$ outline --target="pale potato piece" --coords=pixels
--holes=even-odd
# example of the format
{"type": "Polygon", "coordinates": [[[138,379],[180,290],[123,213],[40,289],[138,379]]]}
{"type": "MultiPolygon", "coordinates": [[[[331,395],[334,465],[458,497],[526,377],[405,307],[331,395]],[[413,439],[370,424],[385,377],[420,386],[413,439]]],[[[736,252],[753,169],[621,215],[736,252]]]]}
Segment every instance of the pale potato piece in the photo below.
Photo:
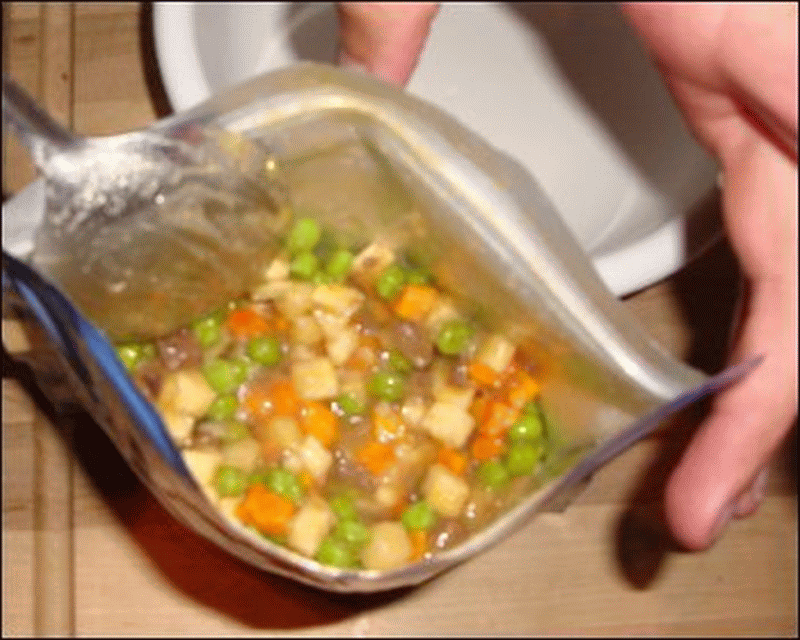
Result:
{"type": "Polygon", "coordinates": [[[361,559],[365,569],[380,570],[386,570],[400,567],[407,563],[413,552],[411,541],[403,525],[398,522],[391,522],[387,521],[378,523],[370,527],[370,540],[361,551],[361,559]]]}
{"type": "Polygon", "coordinates": [[[204,415],[216,397],[215,393],[199,370],[180,370],[171,373],[165,378],[157,400],[158,406],[164,410],[197,418],[204,415]]]}
{"type": "Polygon", "coordinates": [[[218,450],[204,449],[188,449],[181,452],[186,465],[201,485],[206,486],[210,486],[217,468],[221,462],[221,454],[218,450]]]}
{"type": "Polygon", "coordinates": [[[464,409],[456,405],[438,401],[433,403],[421,421],[421,427],[427,431],[434,437],[446,444],[455,448],[463,446],[474,429],[475,423],[473,416],[464,409]]]}
{"type": "Polygon", "coordinates": [[[422,492],[430,506],[441,515],[448,517],[454,517],[460,514],[470,492],[469,486],[466,481],[452,473],[445,467],[438,463],[431,466],[422,485],[422,492]]]}
{"type": "Polygon", "coordinates": [[[308,499],[288,523],[287,545],[291,548],[308,557],[313,557],[322,541],[334,525],[336,518],[325,501],[318,497],[313,497],[308,499]]]}
{"type": "Polygon", "coordinates": [[[501,373],[511,364],[516,350],[516,346],[501,334],[493,333],[486,337],[479,348],[476,355],[476,360],[487,366],[497,373],[501,373]]]}
{"type": "Polygon", "coordinates": [[[294,362],[292,366],[292,380],[298,395],[307,400],[319,400],[330,399],[338,395],[339,386],[334,365],[328,357],[317,357],[309,360],[294,362]]]}
{"type": "Polygon", "coordinates": [[[333,462],[333,456],[314,435],[308,434],[300,445],[299,452],[304,467],[319,483],[323,483],[333,462]]]}

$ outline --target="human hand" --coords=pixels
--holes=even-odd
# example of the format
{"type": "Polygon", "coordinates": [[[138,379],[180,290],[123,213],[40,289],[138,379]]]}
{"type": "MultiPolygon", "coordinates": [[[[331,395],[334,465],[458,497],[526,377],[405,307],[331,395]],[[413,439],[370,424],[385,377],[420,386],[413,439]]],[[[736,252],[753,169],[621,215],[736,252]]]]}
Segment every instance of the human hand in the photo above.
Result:
{"type": "MultiPolygon", "coordinates": [[[[677,540],[692,550],[706,548],[720,536],[730,518],[754,513],[763,495],[768,462],[797,419],[798,302],[797,181],[797,93],[798,89],[797,4],[791,3],[747,5],[643,3],[623,5],[623,9],[655,59],[677,103],[697,139],[720,161],[723,173],[723,214],[726,230],[749,285],[743,320],[730,357],[733,362],[763,353],[765,360],[746,380],[717,395],[711,413],[694,436],[666,486],[665,507],[668,523],[677,540]]],[[[366,70],[393,84],[404,85],[413,71],[436,12],[432,5],[394,5],[395,10],[380,3],[340,3],[342,53],[346,62],[356,60],[366,70]]]]}

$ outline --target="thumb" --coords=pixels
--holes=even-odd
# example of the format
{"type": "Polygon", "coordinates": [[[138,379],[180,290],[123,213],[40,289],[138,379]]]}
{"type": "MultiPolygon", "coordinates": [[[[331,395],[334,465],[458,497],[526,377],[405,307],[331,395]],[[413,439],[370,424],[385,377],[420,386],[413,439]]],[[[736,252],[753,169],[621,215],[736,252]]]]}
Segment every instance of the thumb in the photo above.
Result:
{"type": "Polygon", "coordinates": [[[342,2],[337,4],[340,36],[338,62],[343,67],[360,68],[392,84],[403,86],[408,80],[416,66],[430,29],[431,24],[438,11],[438,3],[378,3],[342,2]]]}

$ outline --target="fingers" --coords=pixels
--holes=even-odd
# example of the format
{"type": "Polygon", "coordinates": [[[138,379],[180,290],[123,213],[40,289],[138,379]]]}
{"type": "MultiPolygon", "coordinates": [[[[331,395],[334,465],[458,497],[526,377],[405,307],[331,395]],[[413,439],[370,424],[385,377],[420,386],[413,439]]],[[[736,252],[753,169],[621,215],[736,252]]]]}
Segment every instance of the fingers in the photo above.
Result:
{"type": "Polygon", "coordinates": [[[431,24],[438,11],[438,3],[373,3],[343,2],[337,4],[339,19],[340,37],[339,64],[344,67],[360,68],[392,84],[403,86],[407,82],[416,66],[429,32],[431,24]]]}
{"type": "Polygon", "coordinates": [[[766,356],[762,364],[745,379],[717,397],[712,412],[693,439],[668,483],[665,499],[667,520],[676,538],[690,549],[705,549],[719,537],[731,517],[745,515],[755,509],[766,478],[759,475],[788,432],[797,416],[797,303],[797,167],[763,138],[753,138],[724,158],[725,176],[724,211],[729,235],[751,287],[743,325],[731,358],[733,362],[759,354],[766,356]]]}

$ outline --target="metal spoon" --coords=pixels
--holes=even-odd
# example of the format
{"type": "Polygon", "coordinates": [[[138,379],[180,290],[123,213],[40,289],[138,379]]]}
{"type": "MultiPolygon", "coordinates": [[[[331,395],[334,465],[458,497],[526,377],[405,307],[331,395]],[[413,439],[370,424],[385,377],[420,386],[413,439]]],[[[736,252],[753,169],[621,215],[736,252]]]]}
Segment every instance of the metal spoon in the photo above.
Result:
{"type": "Polygon", "coordinates": [[[288,215],[288,196],[274,158],[261,143],[214,126],[194,115],[174,117],[147,130],[109,137],[81,138],[64,129],[38,106],[32,98],[11,79],[3,75],[3,125],[13,128],[46,178],[46,203],[45,220],[37,235],[33,264],[71,296],[73,303],[112,338],[144,338],[167,333],[244,292],[256,280],[288,215]]]}

